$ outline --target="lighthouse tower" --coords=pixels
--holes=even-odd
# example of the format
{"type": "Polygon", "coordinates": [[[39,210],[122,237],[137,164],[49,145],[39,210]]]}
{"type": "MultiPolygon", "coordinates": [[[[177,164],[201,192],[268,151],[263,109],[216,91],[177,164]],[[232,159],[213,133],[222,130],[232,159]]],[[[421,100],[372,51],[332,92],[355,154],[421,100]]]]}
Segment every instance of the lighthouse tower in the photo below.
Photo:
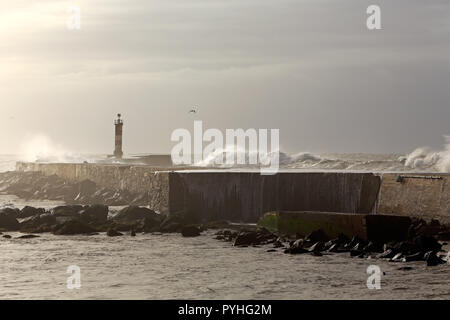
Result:
{"type": "Polygon", "coordinates": [[[123,121],[121,118],[121,113],[117,114],[117,118],[114,123],[115,125],[115,144],[114,157],[120,159],[121,159],[123,155],[122,146],[122,139],[123,125],[123,121]]]}

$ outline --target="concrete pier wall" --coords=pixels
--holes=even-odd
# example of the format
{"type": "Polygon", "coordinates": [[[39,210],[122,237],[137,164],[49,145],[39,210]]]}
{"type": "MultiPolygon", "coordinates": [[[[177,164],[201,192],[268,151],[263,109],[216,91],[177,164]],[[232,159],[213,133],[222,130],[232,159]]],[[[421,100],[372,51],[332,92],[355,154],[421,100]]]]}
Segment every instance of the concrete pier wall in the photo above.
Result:
{"type": "Polygon", "coordinates": [[[265,213],[271,211],[318,211],[327,212],[392,214],[403,216],[421,217],[426,220],[437,219],[444,223],[450,223],[450,175],[444,174],[430,176],[417,174],[391,173],[378,174],[343,172],[281,172],[272,176],[264,176],[256,172],[181,170],[166,169],[159,167],[131,165],[17,163],[16,170],[21,171],[40,171],[47,175],[55,174],[71,181],[81,181],[87,179],[94,181],[97,185],[114,189],[125,189],[137,193],[148,193],[150,197],[150,207],[161,212],[174,211],[185,211],[197,220],[225,220],[255,222],[265,213]]]}
{"type": "Polygon", "coordinates": [[[177,172],[170,173],[170,211],[184,210],[197,220],[211,220],[230,219],[235,221],[256,222],[265,212],[279,210],[294,210],[363,213],[374,213],[376,200],[380,183],[380,178],[372,174],[322,172],[318,173],[299,173],[287,172],[269,176],[261,175],[257,172],[177,172]]]}

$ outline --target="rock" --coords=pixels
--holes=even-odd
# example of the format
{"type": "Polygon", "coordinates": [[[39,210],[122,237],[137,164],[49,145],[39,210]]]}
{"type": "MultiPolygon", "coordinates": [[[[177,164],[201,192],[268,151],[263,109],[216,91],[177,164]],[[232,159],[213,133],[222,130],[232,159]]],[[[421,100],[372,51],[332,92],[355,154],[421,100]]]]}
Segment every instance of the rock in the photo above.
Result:
{"type": "Polygon", "coordinates": [[[96,192],[97,188],[96,183],[90,180],[87,179],[75,184],[73,187],[76,191],[77,189],[77,194],[74,200],[77,200],[82,197],[89,196],[93,195],[96,192]]]}
{"type": "Polygon", "coordinates": [[[402,267],[398,268],[398,270],[405,271],[413,270],[413,268],[408,266],[404,266],[406,267],[402,267]]]}
{"type": "Polygon", "coordinates": [[[290,247],[284,251],[284,253],[295,254],[301,254],[309,252],[311,252],[303,247],[305,242],[303,239],[299,239],[291,243],[290,247]]]}
{"type": "Polygon", "coordinates": [[[184,226],[181,231],[182,236],[185,237],[195,237],[200,235],[200,230],[197,226],[193,225],[187,225],[189,226],[184,226]]]}
{"type": "Polygon", "coordinates": [[[135,237],[136,235],[135,231],[134,230],[133,228],[130,233],[130,236],[135,237]]]}
{"type": "Polygon", "coordinates": [[[420,261],[424,259],[422,251],[417,253],[409,255],[407,255],[403,258],[403,262],[420,261]]]}
{"type": "Polygon", "coordinates": [[[277,252],[277,250],[273,249],[269,249],[265,252],[277,252]]]}
{"type": "Polygon", "coordinates": [[[25,206],[20,212],[17,217],[18,218],[25,218],[38,215],[45,213],[45,209],[41,208],[36,208],[29,206],[25,206]]]}
{"type": "Polygon", "coordinates": [[[35,238],[39,237],[39,236],[31,234],[27,234],[29,235],[23,235],[15,238],[18,239],[28,239],[35,238]]]}
{"type": "Polygon", "coordinates": [[[303,248],[297,247],[291,247],[289,248],[285,250],[284,249],[284,253],[289,254],[298,254],[309,253],[309,251],[303,248]]]}
{"type": "Polygon", "coordinates": [[[95,233],[97,230],[90,226],[84,222],[79,220],[72,220],[64,223],[60,225],[55,228],[53,233],[56,235],[67,235],[88,234],[95,233]]]}
{"type": "Polygon", "coordinates": [[[328,248],[328,252],[339,252],[339,244],[335,243],[336,244],[330,245],[332,246],[328,248]]]}
{"type": "Polygon", "coordinates": [[[354,249],[350,250],[350,256],[352,257],[357,256],[361,256],[363,253],[363,251],[357,250],[352,250],[354,249]]]}
{"type": "Polygon", "coordinates": [[[82,209],[79,213],[80,216],[83,221],[87,222],[100,223],[104,223],[107,221],[109,210],[108,206],[100,204],[96,204],[96,205],[87,206],[82,209]]]}
{"type": "Polygon", "coordinates": [[[75,217],[79,216],[79,213],[83,210],[83,206],[79,205],[68,205],[66,206],[58,206],[50,210],[51,215],[55,217],[75,217]]]}
{"type": "Polygon", "coordinates": [[[143,219],[150,219],[154,220],[159,224],[161,220],[160,216],[154,211],[144,207],[132,206],[128,206],[117,213],[113,218],[114,221],[121,223],[134,223],[143,219]]]}
{"type": "Polygon", "coordinates": [[[364,244],[364,241],[356,236],[354,236],[351,241],[344,245],[346,246],[343,247],[350,249],[354,248],[357,244],[362,243],[364,244]]]}
{"type": "Polygon", "coordinates": [[[420,247],[420,250],[425,252],[430,251],[437,251],[441,250],[442,246],[434,237],[430,236],[422,235],[420,235],[415,238],[414,239],[414,244],[419,247],[420,247]]]}
{"type": "Polygon", "coordinates": [[[9,235],[3,235],[3,238],[9,239],[13,238],[9,235]]]}
{"type": "Polygon", "coordinates": [[[170,212],[164,216],[162,221],[160,225],[160,231],[163,232],[180,232],[182,227],[182,226],[186,224],[187,220],[183,211],[178,211],[180,212],[170,212]]]}
{"type": "Polygon", "coordinates": [[[437,266],[437,265],[445,263],[446,262],[439,257],[438,257],[434,251],[430,251],[425,253],[424,258],[427,263],[427,266],[437,266]]]}
{"type": "Polygon", "coordinates": [[[319,241],[320,242],[316,242],[313,246],[310,247],[308,251],[311,252],[320,252],[324,250],[324,243],[319,241]]]}
{"type": "Polygon", "coordinates": [[[21,221],[20,226],[20,231],[26,233],[32,233],[51,232],[57,224],[56,217],[48,213],[45,213],[40,215],[28,217],[21,221]]]}
{"type": "Polygon", "coordinates": [[[255,244],[258,244],[258,239],[257,241],[258,234],[257,232],[251,231],[249,232],[240,232],[235,239],[233,243],[234,246],[247,246],[255,244]]]}
{"type": "Polygon", "coordinates": [[[123,234],[119,232],[114,229],[110,228],[109,230],[108,228],[107,235],[107,236],[111,237],[122,236],[123,234]]]}
{"type": "Polygon", "coordinates": [[[18,230],[20,226],[18,221],[16,218],[20,210],[16,210],[7,208],[5,209],[0,210],[0,229],[6,230],[9,231],[14,231],[18,230]]]}
{"type": "Polygon", "coordinates": [[[309,240],[314,243],[321,242],[326,242],[329,240],[330,240],[326,233],[322,230],[320,229],[312,232],[305,238],[308,240],[309,240]]]}
{"type": "Polygon", "coordinates": [[[398,253],[388,261],[393,262],[402,262],[403,260],[403,255],[402,253],[398,253]]]}
{"type": "Polygon", "coordinates": [[[396,253],[391,249],[387,249],[387,250],[380,254],[375,257],[382,259],[387,258],[389,258],[389,259],[394,257],[396,253]]]}
{"type": "Polygon", "coordinates": [[[362,250],[367,253],[373,252],[382,253],[383,251],[383,246],[380,244],[375,243],[370,241],[362,250]]]}

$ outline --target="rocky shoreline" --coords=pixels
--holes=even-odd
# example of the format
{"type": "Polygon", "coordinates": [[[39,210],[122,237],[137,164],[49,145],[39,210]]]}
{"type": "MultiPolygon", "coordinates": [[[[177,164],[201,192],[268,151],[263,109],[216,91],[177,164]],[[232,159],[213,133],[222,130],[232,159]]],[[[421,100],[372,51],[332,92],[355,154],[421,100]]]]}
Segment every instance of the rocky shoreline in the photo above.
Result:
{"type": "Polygon", "coordinates": [[[110,189],[98,186],[94,181],[86,180],[80,182],[74,183],[61,178],[56,175],[47,176],[39,172],[22,172],[13,171],[9,172],[0,173],[0,192],[12,195],[16,195],[20,198],[28,200],[48,200],[63,201],[68,204],[96,204],[100,203],[110,206],[114,206],[137,205],[144,206],[149,203],[149,194],[145,192],[139,193],[132,193],[126,190],[116,189],[110,189]]]}
{"type": "MultiPolygon", "coordinates": [[[[94,235],[104,231],[108,237],[123,236],[125,232],[132,236],[136,236],[140,233],[179,233],[185,237],[193,237],[198,236],[207,229],[219,229],[215,234],[214,239],[231,243],[234,247],[255,247],[268,246],[267,252],[282,251],[289,255],[306,254],[317,256],[336,254],[345,254],[350,257],[364,259],[383,259],[393,262],[400,262],[423,261],[429,266],[434,266],[446,263],[450,263],[448,253],[441,249],[450,238],[449,230],[435,221],[428,223],[422,220],[416,219],[411,226],[408,239],[400,242],[376,243],[362,240],[355,236],[351,239],[343,235],[331,240],[322,230],[317,230],[306,236],[298,235],[293,239],[285,235],[273,233],[264,228],[253,225],[230,224],[225,221],[218,221],[205,224],[194,224],[186,219],[183,213],[159,214],[145,207],[129,206],[124,208],[112,216],[107,205],[64,205],[47,210],[27,206],[22,209],[6,208],[0,210],[0,232],[18,231],[26,234],[17,238],[24,239],[37,237],[39,233],[50,232],[56,235],[94,235]]],[[[10,239],[11,235],[3,234],[3,238],[10,239]]]]}

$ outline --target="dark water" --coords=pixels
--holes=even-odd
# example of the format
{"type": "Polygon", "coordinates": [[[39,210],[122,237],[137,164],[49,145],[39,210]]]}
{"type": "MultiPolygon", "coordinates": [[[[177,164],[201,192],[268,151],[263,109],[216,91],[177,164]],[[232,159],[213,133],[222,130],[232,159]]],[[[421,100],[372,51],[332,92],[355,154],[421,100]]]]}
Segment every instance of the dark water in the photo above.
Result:
{"type": "MultiPolygon", "coordinates": [[[[111,238],[103,234],[92,236],[57,236],[50,234],[41,234],[39,238],[30,239],[13,239],[21,235],[17,232],[11,233],[12,239],[0,238],[0,299],[323,299],[450,299],[450,265],[427,267],[423,262],[403,264],[377,260],[351,258],[346,254],[333,254],[316,257],[308,255],[286,255],[280,250],[276,252],[266,252],[271,246],[242,248],[232,247],[230,243],[214,240],[212,231],[195,238],[184,238],[179,234],[139,234],[135,237],[126,236],[111,238]],[[366,272],[368,265],[379,265],[383,273],[380,290],[368,290],[366,283],[368,276],[366,272]],[[67,289],[67,267],[76,264],[81,270],[81,289],[67,289]],[[413,270],[405,271],[397,269],[407,265],[413,270]]],[[[21,207],[18,199],[8,196],[8,203],[21,207]]],[[[4,203],[5,196],[0,196],[0,203],[4,203]]],[[[52,203],[41,203],[51,208],[52,203]]]]}
{"type": "MultiPolygon", "coordinates": [[[[227,243],[214,240],[212,231],[195,238],[184,238],[177,234],[150,234],[110,238],[103,234],[92,236],[55,236],[51,234],[43,234],[34,239],[14,239],[21,233],[9,233],[13,239],[0,238],[0,299],[450,299],[450,265],[427,267],[424,262],[410,263],[390,263],[386,261],[351,258],[346,254],[333,254],[316,257],[309,255],[284,255],[280,249],[276,252],[266,252],[272,247],[246,248],[236,248],[227,243]],[[383,273],[380,290],[368,290],[366,283],[368,277],[366,270],[369,265],[378,265],[383,273]],[[68,289],[66,282],[69,276],[66,272],[69,265],[77,265],[81,271],[81,289],[68,289]],[[414,269],[407,271],[398,269],[407,265],[414,269]]],[[[50,208],[62,203],[35,201],[31,203],[6,195],[0,195],[0,206],[22,207],[27,205],[50,208]]]]}

